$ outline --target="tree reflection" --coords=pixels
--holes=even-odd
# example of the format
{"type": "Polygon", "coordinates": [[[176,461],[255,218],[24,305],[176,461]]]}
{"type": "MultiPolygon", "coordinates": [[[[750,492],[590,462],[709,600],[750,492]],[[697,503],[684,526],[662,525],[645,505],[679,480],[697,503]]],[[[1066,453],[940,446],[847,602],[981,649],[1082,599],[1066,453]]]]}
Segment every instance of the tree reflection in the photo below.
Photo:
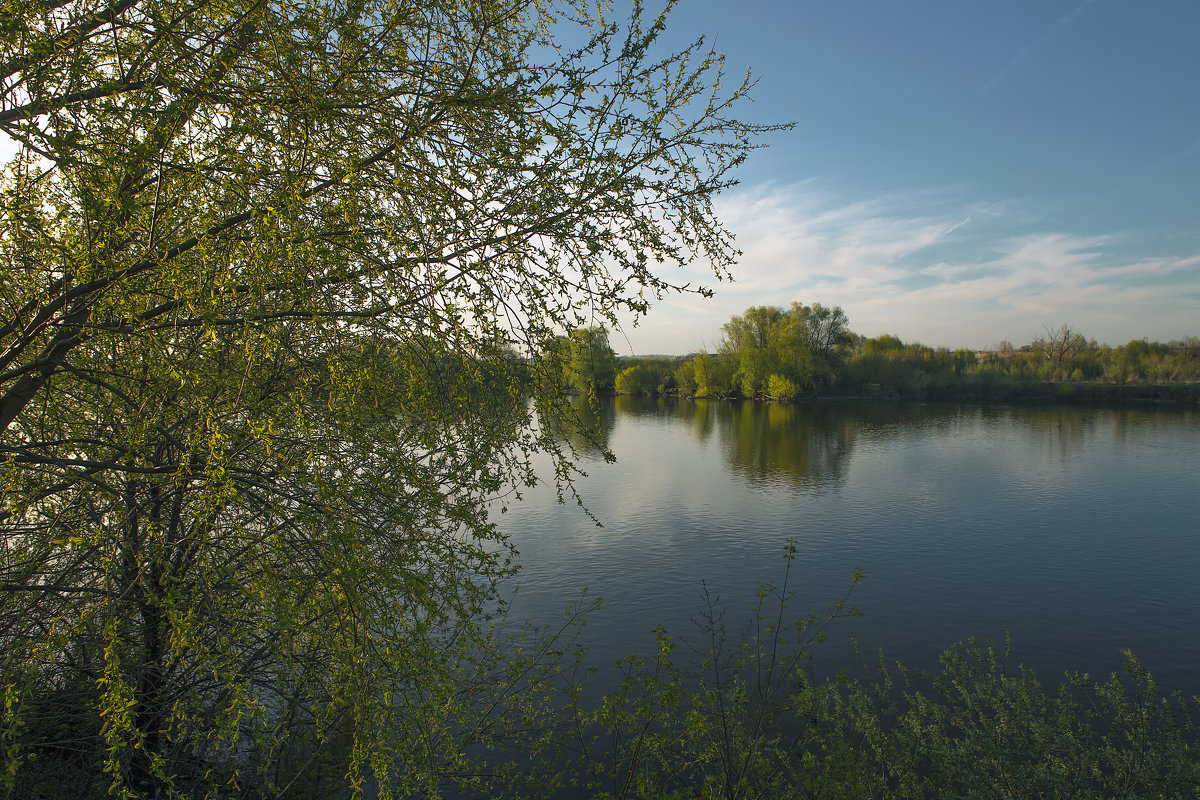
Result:
{"type": "Polygon", "coordinates": [[[862,419],[858,414],[825,405],[788,405],[740,402],[726,404],[718,415],[724,454],[734,475],[750,483],[786,480],[796,486],[836,485],[844,481],[852,450],[860,435],[862,419]]]}
{"type": "Polygon", "coordinates": [[[541,425],[558,440],[569,447],[583,460],[610,459],[610,441],[616,422],[618,410],[612,398],[601,398],[583,395],[569,397],[547,409],[540,410],[541,425]]]}
{"type": "Polygon", "coordinates": [[[840,404],[791,405],[745,401],[659,399],[621,396],[615,399],[614,408],[620,415],[655,416],[690,427],[697,440],[704,442],[716,436],[734,477],[750,483],[786,480],[798,486],[815,486],[843,482],[853,447],[864,425],[877,427],[897,413],[895,406],[864,406],[840,404]]]}
{"type": "Polygon", "coordinates": [[[797,487],[835,486],[844,482],[854,449],[878,447],[905,437],[946,436],[973,419],[1002,434],[1007,426],[1029,430],[1057,460],[1073,459],[1099,438],[1121,439],[1134,430],[1151,424],[1168,412],[1142,409],[1115,409],[1103,415],[1079,406],[973,406],[856,402],[826,402],[791,404],[738,401],[622,396],[590,402],[577,397],[572,404],[579,427],[567,438],[582,454],[597,454],[607,448],[618,417],[652,417],[687,430],[699,443],[715,438],[734,478],[750,484],[785,481],[797,487]]]}

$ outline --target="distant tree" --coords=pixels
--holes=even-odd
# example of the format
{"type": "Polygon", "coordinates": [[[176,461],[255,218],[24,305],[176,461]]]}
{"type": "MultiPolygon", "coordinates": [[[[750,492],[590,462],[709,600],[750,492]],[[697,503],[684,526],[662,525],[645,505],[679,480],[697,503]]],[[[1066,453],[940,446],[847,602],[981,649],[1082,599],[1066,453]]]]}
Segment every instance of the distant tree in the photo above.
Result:
{"type": "Polygon", "coordinates": [[[889,334],[882,334],[882,335],[866,339],[862,342],[859,349],[861,354],[866,355],[887,354],[903,350],[904,346],[903,342],[896,336],[889,334]]]}
{"type": "Polygon", "coordinates": [[[1094,342],[1090,343],[1087,339],[1073,329],[1068,322],[1056,328],[1046,326],[1042,335],[1032,341],[1032,350],[1041,353],[1046,362],[1051,366],[1055,376],[1062,376],[1066,368],[1070,366],[1076,357],[1088,349],[1094,342]]]}
{"type": "Polygon", "coordinates": [[[811,387],[814,383],[814,375],[816,368],[810,342],[805,309],[800,303],[793,302],[773,331],[774,337],[775,369],[795,385],[798,389],[811,387]]]}
{"type": "Polygon", "coordinates": [[[806,312],[805,319],[808,330],[809,345],[813,353],[824,359],[830,366],[834,366],[838,359],[838,348],[847,341],[849,334],[848,319],[840,306],[827,307],[815,302],[806,312]]]}
{"type": "Polygon", "coordinates": [[[619,394],[641,394],[656,387],[649,383],[653,379],[649,371],[644,365],[638,364],[622,370],[617,374],[615,381],[615,391],[619,394]]]}
{"type": "Polygon", "coordinates": [[[722,397],[727,396],[735,390],[734,381],[737,370],[737,354],[721,353],[714,355],[702,351],[692,358],[693,373],[696,384],[696,395],[702,397],[722,397]]]}
{"type": "Polygon", "coordinates": [[[539,344],[536,350],[536,355],[531,364],[534,376],[534,384],[541,392],[552,393],[565,391],[570,385],[570,370],[571,348],[570,337],[563,335],[545,337],[539,344]]]}
{"type": "Polygon", "coordinates": [[[673,378],[676,391],[682,395],[695,395],[698,390],[694,359],[680,359],[673,368],[673,378]]]}
{"type": "Polygon", "coordinates": [[[613,390],[616,376],[616,365],[615,354],[609,344],[607,329],[601,326],[573,330],[569,338],[570,358],[568,365],[568,375],[570,384],[578,391],[588,393],[613,390]]]}
{"type": "Polygon", "coordinates": [[[775,330],[783,316],[782,309],[770,306],[749,307],[742,316],[735,316],[722,328],[727,344],[722,349],[731,355],[736,354],[738,365],[738,379],[742,395],[748,397],[755,397],[765,393],[770,372],[777,359],[774,345],[776,341],[775,330]]]}
{"type": "Polygon", "coordinates": [[[818,303],[810,307],[794,302],[788,308],[761,306],[748,308],[742,315],[734,316],[723,328],[719,356],[736,365],[734,382],[743,396],[751,397],[770,395],[768,384],[771,375],[775,374],[790,381],[797,387],[811,387],[818,381],[830,381],[834,375],[834,370],[851,338],[844,312],[838,307],[827,308],[818,303]]]}

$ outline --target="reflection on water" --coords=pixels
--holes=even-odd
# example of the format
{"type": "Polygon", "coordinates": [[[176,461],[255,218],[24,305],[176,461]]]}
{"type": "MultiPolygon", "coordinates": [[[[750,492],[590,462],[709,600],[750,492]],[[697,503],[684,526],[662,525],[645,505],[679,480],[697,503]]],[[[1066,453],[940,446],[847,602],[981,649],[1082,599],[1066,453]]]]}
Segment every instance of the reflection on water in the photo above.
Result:
{"type": "Polygon", "coordinates": [[[579,396],[567,397],[564,404],[544,409],[541,424],[561,441],[566,444],[585,462],[599,458],[603,460],[605,454],[609,452],[611,435],[616,423],[617,411],[613,398],[599,398],[579,396]]]}
{"type": "Polygon", "coordinates": [[[952,435],[963,427],[984,424],[998,432],[1006,431],[1039,440],[1047,455],[1064,463],[1099,439],[1118,444],[1137,428],[1167,424],[1174,426],[1192,419],[1192,412],[1161,412],[1132,409],[1090,409],[1071,406],[1035,407],[954,407],[931,405],[901,405],[893,403],[826,403],[792,404],[622,396],[589,402],[575,397],[572,407],[588,437],[573,429],[567,439],[585,455],[598,453],[597,442],[608,448],[619,417],[667,420],[701,443],[716,438],[728,464],[731,476],[750,484],[786,480],[798,487],[843,483],[852,450],[865,439],[873,446],[904,435],[952,435]]]}
{"type": "MultiPolygon", "coordinates": [[[[1064,407],[975,407],[832,403],[795,406],[622,397],[583,412],[618,461],[612,465],[592,456],[578,490],[605,527],[599,528],[575,507],[558,505],[550,487],[540,487],[499,521],[514,538],[523,564],[519,610],[547,623],[586,585],[606,603],[587,628],[589,643],[603,660],[650,644],[655,623],[686,633],[703,580],[740,614],[758,584],[778,577],[780,547],[790,537],[799,543],[800,607],[809,610],[841,594],[856,566],[866,569],[866,581],[855,600],[866,615],[844,627],[867,648],[930,667],[935,652],[968,635],[998,637],[1011,628],[1020,658],[1050,677],[1070,667],[1102,673],[1119,668],[1121,647],[1140,654],[1162,684],[1200,692],[1200,536],[1200,483],[1195,472],[1200,416],[1192,412],[1064,407]]],[[[843,668],[852,657],[831,647],[823,662],[843,668]]]]}
{"type": "MultiPolygon", "coordinates": [[[[815,485],[840,482],[855,440],[863,424],[870,424],[872,414],[862,418],[847,415],[828,405],[790,405],[749,402],[646,398],[623,396],[611,401],[593,418],[610,434],[616,417],[654,417],[688,429],[698,443],[716,439],[734,477],[751,484],[786,479],[797,485],[815,485]]],[[[887,407],[872,407],[874,416],[886,415],[887,407]]]]}
{"type": "Polygon", "coordinates": [[[732,475],[751,484],[783,478],[798,486],[842,483],[850,454],[858,435],[861,421],[852,417],[830,415],[828,406],[817,405],[803,406],[743,402],[734,404],[717,404],[717,417],[722,420],[720,427],[732,475]]]}

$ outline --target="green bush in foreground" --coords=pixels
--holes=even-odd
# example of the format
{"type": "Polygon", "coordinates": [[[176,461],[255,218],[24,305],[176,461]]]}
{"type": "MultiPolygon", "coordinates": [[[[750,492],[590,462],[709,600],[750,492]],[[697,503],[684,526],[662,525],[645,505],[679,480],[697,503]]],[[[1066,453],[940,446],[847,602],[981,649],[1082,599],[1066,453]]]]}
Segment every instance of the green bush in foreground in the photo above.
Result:
{"type": "Polygon", "coordinates": [[[821,775],[831,783],[817,796],[882,798],[1195,797],[1200,791],[1194,704],[1160,695],[1150,675],[1128,651],[1124,674],[1092,683],[1086,675],[1069,676],[1056,692],[1048,692],[1025,667],[1011,675],[1006,667],[1007,648],[1001,655],[992,644],[982,647],[972,641],[959,644],[941,655],[941,671],[929,675],[898,669],[899,681],[881,664],[876,683],[852,685],[832,703],[831,732],[820,745],[824,759],[821,775]]]}

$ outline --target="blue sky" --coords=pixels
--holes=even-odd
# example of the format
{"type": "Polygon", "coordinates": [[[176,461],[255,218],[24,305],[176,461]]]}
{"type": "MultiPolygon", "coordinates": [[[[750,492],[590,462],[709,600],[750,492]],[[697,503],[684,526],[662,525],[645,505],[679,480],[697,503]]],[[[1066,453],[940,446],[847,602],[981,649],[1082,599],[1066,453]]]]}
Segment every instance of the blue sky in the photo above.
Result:
{"type": "MultiPolygon", "coordinates": [[[[845,308],[852,329],[865,335],[891,334],[932,345],[981,347],[1006,339],[1025,344],[1046,327],[1069,323],[1090,338],[1116,345],[1141,336],[1164,341],[1200,332],[1200,1],[1106,0],[969,1],[957,0],[824,0],[817,2],[682,0],[667,26],[673,42],[707,34],[736,76],[749,66],[760,80],[742,117],[759,122],[795,121],[795,130],[771,136],[738,174],[742,185],[720,197],[718,207],[744,253],[732,284],[715,284],[716,297],[665,299],[639,324],[611,337],[620,354],[681,353],[716,345],[722,323],[752,305],[820,302],[845,308]]],[[[681,277],[713,282],[699,269],[681,277]]]]}

